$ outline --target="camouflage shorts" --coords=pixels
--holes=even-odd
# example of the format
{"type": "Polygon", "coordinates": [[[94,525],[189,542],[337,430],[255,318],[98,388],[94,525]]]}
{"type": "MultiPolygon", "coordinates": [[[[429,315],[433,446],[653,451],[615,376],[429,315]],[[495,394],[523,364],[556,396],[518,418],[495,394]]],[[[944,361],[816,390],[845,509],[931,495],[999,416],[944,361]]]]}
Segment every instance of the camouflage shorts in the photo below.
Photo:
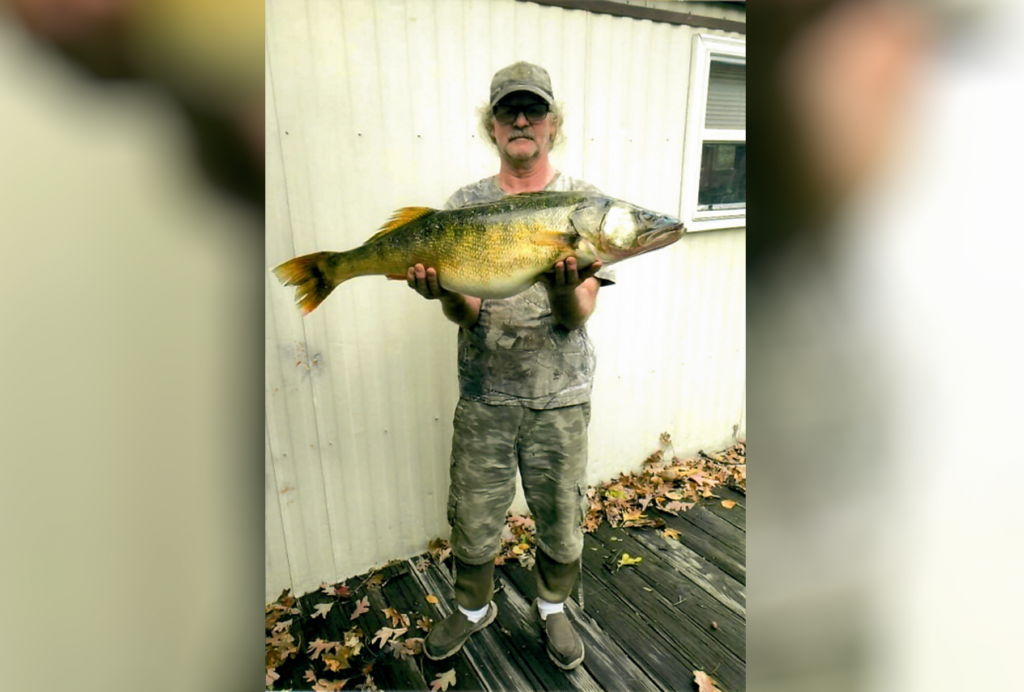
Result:
{"type": "Polygon", "coordinates": [[[590,403],[545,410],[536,410],[518,406],[494,406],[460,398],[455,414],[448,512],[448,521],[452,528],[451,544],[454,555],[467,564],[480,564],[494,558],[499,552],[506,513],[514,498],[516,471],[520,472],[527,503],[536,520],[537,543],[544,552],[557,562],[572,563],[580,557],[583,547],[582,525],[589,505],[586,494],[587,432],[590,416],[590,403]]]}

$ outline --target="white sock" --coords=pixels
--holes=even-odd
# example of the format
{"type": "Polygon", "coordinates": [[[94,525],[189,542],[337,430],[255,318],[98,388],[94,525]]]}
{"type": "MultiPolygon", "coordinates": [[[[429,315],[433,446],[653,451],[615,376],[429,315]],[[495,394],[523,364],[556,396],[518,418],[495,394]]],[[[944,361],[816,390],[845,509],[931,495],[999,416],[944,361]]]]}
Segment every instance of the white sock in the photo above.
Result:
{"type": "Polygon", "coordinates": [[[470,610],[458,605],[458,609],[474,624],[480,621],[487,614],[489,605],[487,605],[477,610],[470,610]]]}
{"type": "Polygon", "coordinates": [[[564,603],[550,603],[538,597],[537,601],[539,613],[542,620],[546,620],[547,616],[556,613],[563,612],[564,608],[564,603]]]}

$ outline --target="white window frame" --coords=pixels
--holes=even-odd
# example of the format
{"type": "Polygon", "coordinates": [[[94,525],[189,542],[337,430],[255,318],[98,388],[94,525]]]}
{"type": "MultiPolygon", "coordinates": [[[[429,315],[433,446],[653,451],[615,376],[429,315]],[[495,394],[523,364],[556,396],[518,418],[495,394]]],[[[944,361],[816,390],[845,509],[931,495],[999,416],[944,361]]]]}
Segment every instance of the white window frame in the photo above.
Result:
{"type": "Polygon", "coordinates": [[[734,130],[708,129],[704,127],[707,101],[710,66],[713,60],[718,61],[746,64],[745,40],[702,34],[694,36],[690,68],[690,82],[684,144],[684,153],[681,198],[681,217],[689,232],[742,227],[746,227],[746,205],[740,208],[704,210],[698,210],[698,199],[703,143],[708,140],[722,142],[734,141],[746,142],[746,130],[734,130]]]}

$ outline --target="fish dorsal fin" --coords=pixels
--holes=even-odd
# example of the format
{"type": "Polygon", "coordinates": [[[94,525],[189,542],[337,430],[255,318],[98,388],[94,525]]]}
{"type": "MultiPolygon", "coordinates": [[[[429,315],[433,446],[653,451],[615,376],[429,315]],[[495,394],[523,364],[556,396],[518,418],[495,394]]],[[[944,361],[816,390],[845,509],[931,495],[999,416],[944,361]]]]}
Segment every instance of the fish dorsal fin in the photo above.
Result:
{"type": "Polygon", "coordinates": [[[367,243],[380,238],[415,220],[436,212],[438,210],[428,207],[404,207],[397,210],[378,232],[370,238],[367,243]]]}

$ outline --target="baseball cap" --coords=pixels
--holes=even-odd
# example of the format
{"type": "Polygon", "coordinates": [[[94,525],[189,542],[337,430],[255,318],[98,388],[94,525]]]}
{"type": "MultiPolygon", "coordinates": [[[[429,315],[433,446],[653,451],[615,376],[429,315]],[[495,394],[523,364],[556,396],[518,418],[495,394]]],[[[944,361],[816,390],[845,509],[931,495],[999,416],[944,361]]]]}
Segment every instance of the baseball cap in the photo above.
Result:
{"type": "Polygon", "coordinates": [[[549,73],[544,68],[527,62],[521,61],[497,71],[492,80],[490,92],[490,103],[491,107],[508,94],[519,91],[527,91],[542,97],[549,105],[554,101],[549,73]]]}

